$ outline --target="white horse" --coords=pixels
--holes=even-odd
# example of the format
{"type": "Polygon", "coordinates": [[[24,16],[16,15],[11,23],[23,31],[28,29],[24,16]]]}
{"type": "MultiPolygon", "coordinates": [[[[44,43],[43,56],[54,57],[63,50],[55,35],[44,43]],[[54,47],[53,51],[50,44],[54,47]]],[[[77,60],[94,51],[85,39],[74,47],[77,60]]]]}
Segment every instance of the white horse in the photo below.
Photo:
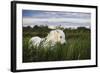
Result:
{"type": "Polygon", "coordinates": [[[61,30],[57,30],[59,29],[50,31],[50,33],[46,36],[48,37],[43,38],[37,37],[39,36],[32,37],[29,41],[29,47],[36,46],[34,47],[38,47],[40,44],[41,43],[43,47],[52,46],[53,46],[58,42],[62,44],[66,43],[65,36],[64,32],[61,30]]]}
{"type": "Polygon", "coordinates": [[[62,44],[66,43],[65,36],[64,32],[61,30],[57,30],[59,29],[55,30],[50,31],[50,32],[47,36],[45,41],[43,43],[44,46],[49,46],[47,45],[53,46],[57,43],[60,42],[58,43],[62,44]]]}

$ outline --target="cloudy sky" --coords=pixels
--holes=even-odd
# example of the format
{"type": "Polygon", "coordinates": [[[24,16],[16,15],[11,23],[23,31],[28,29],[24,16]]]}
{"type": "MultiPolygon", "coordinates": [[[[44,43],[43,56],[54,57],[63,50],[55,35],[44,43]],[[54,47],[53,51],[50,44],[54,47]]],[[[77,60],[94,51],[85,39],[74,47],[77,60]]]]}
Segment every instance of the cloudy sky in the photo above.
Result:
{"type": "Polygon", "coordinates": [[[58,11],[48,11],[34,10],[23,10],[22,12],[23,22],[23,26],[32,26],[33,27],[35,25],[48,25],[50,27],[55,26],[57,26],[62,25],[60,26],[68,28],[71,27],[90,27],[91,23],[91,14],[89,13],[84,13],[80,12],[82,13],[76,12],[72,12],[58,11]]]}

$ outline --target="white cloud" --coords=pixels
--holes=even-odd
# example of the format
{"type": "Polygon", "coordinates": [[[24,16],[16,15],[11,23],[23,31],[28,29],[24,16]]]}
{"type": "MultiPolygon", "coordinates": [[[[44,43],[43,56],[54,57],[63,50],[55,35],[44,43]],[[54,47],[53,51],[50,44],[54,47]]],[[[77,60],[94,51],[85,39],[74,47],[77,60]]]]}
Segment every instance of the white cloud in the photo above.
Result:
{"type": "Polygon", "coordinates": [[[90,19],[78,18],[23,18],[23,25],[24,25],[28,24],[27,25],[33,24],[34,26],[34,23],[44,23],[48,22],[51,23],[49,22],[54,23],[64,23],[62,22],[66,23],[64,22],[68,23],[66,22],[76,23],[85,24],[86,23],[90,23],[90,19]]]}

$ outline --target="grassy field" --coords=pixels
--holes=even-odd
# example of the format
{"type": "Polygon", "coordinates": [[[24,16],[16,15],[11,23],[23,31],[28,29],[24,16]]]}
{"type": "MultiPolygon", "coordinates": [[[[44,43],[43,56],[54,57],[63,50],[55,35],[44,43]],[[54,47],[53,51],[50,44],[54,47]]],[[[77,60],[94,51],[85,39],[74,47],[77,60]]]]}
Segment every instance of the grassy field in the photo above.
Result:
{"type": "Polygon", "coordinates": [[[47,35],[51,30],[51,29],[46,28],[48,27],[36,27],[32,28],[28,27],[27,28],[23,28],[23,62],[35,62],[50,61],[56,61],[71,60],[83,60],[90,59],[91,57],[91,46],[90,29],[83,28],[73,29],[64,29],[64,31],[66,38],[67,43],[63,45],[62,45],[59,43],[57,43],[54,47],[44,48],[40,46],[39,48],[34,48],[34,47],[30,49],[28,47],[28,42],[31,37],[36,36],[42,37],[46,37],[47,35]]]}

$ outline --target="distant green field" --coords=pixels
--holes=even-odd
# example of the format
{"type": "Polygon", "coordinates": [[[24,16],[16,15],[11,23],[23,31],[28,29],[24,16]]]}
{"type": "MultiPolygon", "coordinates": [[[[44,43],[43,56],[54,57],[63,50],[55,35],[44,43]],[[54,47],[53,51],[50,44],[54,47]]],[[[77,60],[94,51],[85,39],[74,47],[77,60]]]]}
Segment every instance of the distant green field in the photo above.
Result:
{"type": "Polygon", "coordinates": [[[90,59],[91,57],[91,46],[90,29],[82,28],[81,27],[78,29],[64,29],[64,31],[66,38],[67,43],[63,45],[62,45],[59,43],[57,43],[54,47],[44,48],[40,46],[39,48],[34,48],[34,47],[30,49],[28,47],[28,42],[31,37],[37,36],[42,37],[46,37],[47,35],[51,30],[51,29],[46,28],[48,27],[41,27],[33,28],[27,27],[23,27],[23,62],[35,62],[50,61],[56,61],[71,60],[83,60],[90,59]]]}

